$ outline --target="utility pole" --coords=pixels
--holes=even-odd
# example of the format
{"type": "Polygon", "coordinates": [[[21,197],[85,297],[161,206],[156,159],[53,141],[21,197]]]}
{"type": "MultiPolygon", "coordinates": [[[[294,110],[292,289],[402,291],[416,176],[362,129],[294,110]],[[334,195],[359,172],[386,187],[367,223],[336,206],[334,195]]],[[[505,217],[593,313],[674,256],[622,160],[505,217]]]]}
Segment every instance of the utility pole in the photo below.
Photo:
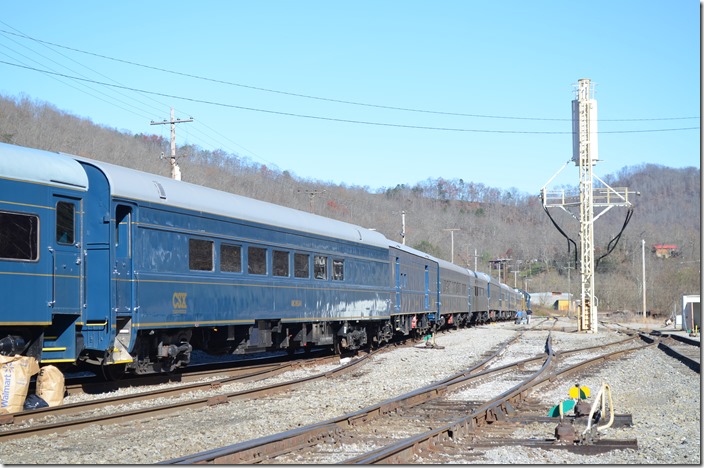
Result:
{"type": "Polygon", "coordinates": [[[297,193],[307,193],[309,196],[309,210],[312,214],[313,212],[313,201],[315,197],[316,196],[322,194],[326,192],[326,190],[304,190],[298,189],[297,193]]]}
{"type": "Polygon", "coordinates": [[[568,261],[567,269],[568,273],[568,296],[569,300],[568,307],[568,317],[571,317],[572,309],[572,303],[573,303],[571,291],[571,275],[570,273],[573,268],[571,262],[568,261]]]}
{"type": "Polygon", "coordinates": [[[490,266],[490,270],[492,273],[495,268],[498,263],[499,275],[498,279],[501,283],[506,283],[506,264],[511,260],[508,258],[501,258],[489,261],[490,266]]]}
{"type": "Polygon", "coordinates": [[[646,317],[646,288],[645,265],[645,241],[646,240],[642,239],[642,283],[643,281],[642,287],[643,291],[642,295],[643,311],[643,319],[647,318],[646,317]]]}
{"type": "Polygon", "coordinates": [[[402,232],[401,230],[402,244],[405,245],[406,243],[406,223],[405,219],[406,211],[402,209],[401,213],[402,217],[402,232]]]}
{"type": "Polygon", "coordinates": [[[460,229],[458,228],[450,228],[446,229],[442,229],[445,231],[449,231],[451,235],[451,263],[454,263],[454,232],[456,231],[460,231],[460,229]]]}
{"type": "Polygon", "coordinates": [[[578,83],[577,98],[572,101],[573,133],[573,161],[579,168],[579,198],[571,194],[566,194],[564,190],[548,192],[546,187],[557,175],[553,176],[541,190],[541,196],[544,208],[558,207],[576,217],[568,208],[579,206],[580,240],[580,248],[581,300],[578,315],[578,330],[596,333],[598,329],[596,297],[594,291],[595,266],[594,261],[594,222],[603,214],[615,206],[627,207],[631,209],[632,205],[628,199],[629,192],[627,188],[614,189],[597,177],[604,187],[594,189],[592,168],[598,162],[597,129],[597,104],[591,92],[589,79],[580,79],[578,83]],[[604,208],[595,218],[594,213],[595,208],[604,208]]]}
{"type": "Polygon", "coordinates": [[[402,239],[402,245],[406,245],[406,212],[407,211],[403,210],[399,212],[394,211],[393,214],[401,214],[402,222],[402,227],[400,235],[402,239]]]}
{"type": "Polygon", "coordinates": [[[174,119],[174,109],[172,106],[170,114],[170,121],[164,120],[161,122],[157,122],[151,121],[151,125],[171,124],[171,155],[170,159],[171,169],[171,178],[177,180],[181,180],[181,174],[180,169],[176,161],[176,146],[175,139],[176,137],[175,124],[182,123],[193,122],[193,118],[185,119],[174,119]]]}

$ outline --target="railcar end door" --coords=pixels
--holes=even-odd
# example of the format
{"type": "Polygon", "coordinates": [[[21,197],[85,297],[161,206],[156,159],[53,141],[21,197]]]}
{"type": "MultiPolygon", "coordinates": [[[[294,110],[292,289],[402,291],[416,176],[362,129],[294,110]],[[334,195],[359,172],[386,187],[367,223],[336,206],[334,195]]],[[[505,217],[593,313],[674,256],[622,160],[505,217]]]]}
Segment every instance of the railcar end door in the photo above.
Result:
{"type": "Polygon", "coordinates": [[[83,270],[81,254],[82,238],[82,200],[78,198],[73,198],[55,195],[55,224],[54,241],[50,247],[53,259],[52,311],[56,314],[81,314],[83,275],[83,270]]]}
{"type": "Polygon", "coordinates": [[[395,256],[394,269],[395,295],[395,312],[401,312],[401,286],[402,288],[401,279],[401,273],[400,258],[395,256]]]}
{"type": "Polygon", "coordinates": [[[134,275],[133,270],[132,245],[133,239],[133,210],[131,206],[119,204],[115,208],[115,230],[114,234],[115,262],[115,267],[113,272],[115,283],[115,310],[118,316],[123,315],[131,315],[133,311],[133,279],[134,275]]]}

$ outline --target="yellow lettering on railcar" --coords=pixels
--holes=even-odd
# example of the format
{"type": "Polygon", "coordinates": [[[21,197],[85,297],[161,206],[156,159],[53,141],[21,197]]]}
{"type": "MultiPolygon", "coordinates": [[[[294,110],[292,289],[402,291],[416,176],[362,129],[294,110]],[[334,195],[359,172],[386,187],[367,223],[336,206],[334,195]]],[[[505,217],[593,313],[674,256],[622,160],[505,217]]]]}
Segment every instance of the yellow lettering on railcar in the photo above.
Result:
{"type": "Polygon", "coordinates": [[[187,303],[186,301],[187,297],[187,293],[183,292],[174,292],[172,299],[173,313],[181,314],[186,313],[187,309],[187,303]]]}
{"type": "Polygon", "coordinates": [[[301,307],[302,305],[302,300],[291,300],[291,306],[294,307],[301,307]]]}

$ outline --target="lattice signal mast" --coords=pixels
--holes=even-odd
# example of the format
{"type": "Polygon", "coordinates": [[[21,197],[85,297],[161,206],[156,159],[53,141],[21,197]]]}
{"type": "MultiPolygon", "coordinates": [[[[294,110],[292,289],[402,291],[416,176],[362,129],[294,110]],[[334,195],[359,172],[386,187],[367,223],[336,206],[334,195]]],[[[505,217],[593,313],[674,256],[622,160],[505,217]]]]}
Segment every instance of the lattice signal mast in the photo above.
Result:
{"type": "MultiPolygon", "coordinates": [[[[565,190],[547,191],[547,184],[541,189],[541,196],[545,210],[552,207],[558,207],[577,217],[569,210],[579,205],[580,239],[580,248],[581,300],[578,312],[578,331],[598,332],[597,304],[594,288],[595,271],[594,256],[594,221],[614,206],[632,207],[628,200],[629,192],[627,188],[614,189],[597,177],[604,187],[594,189],[592,168],[598,161],[597,104],[592,95],[589,79],[580,79],[578,83],[577,98],[572,101],[573,131],[573,155],[572,160],[579,168],[579,195],[565,193],[565,190]],[[605,208],[594,218],[594,207],[605,208]]],[[[558,175],[555,174],[548,184],[558,175]]],[[[568,161],[558,173],[564,169],[568,161]]]]}

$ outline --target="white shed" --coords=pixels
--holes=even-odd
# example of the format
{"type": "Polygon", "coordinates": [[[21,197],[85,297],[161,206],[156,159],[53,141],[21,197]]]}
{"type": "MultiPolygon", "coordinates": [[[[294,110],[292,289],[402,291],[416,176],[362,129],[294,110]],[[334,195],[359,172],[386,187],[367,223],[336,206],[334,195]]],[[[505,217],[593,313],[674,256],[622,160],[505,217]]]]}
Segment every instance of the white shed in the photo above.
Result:
{"type": "Polygon", "coordinates": [[[682,300],[682,330],[692,331],[695,326],[699,329],[701,329],[701,318],[700,295],[683,295],[682,300]]]}

